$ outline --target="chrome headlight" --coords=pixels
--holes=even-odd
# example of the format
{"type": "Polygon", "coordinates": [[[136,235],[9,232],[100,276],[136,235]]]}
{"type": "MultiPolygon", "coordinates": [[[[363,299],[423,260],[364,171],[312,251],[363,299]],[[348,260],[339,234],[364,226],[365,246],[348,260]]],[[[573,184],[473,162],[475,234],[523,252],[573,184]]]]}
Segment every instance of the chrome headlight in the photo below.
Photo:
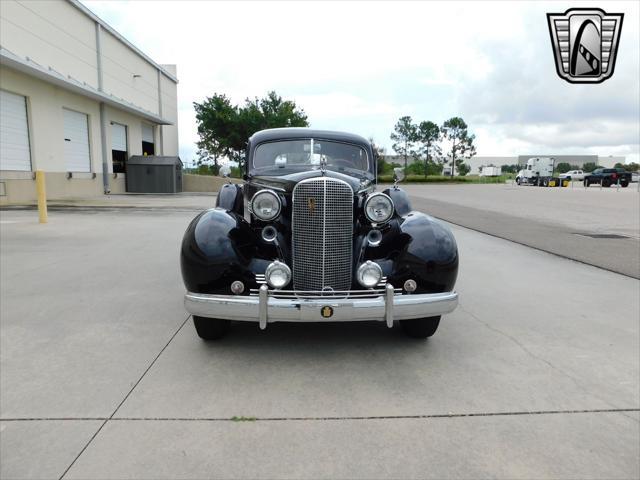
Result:
{"type": "Polygon", "coordinates": [[[364,205],[364,211],[367,219],[373,223],[378,224],[384,223],[390,220],[394,212],[394,207],[393,202],[389,196],[383,193],[375,193],[368,196],[364,205]]]}
{"type": "Polygon", "coordinates": [[[363,287],[368,288],[372,288],[376,286],[382,278],[382,270],[380,266],[376,263],[371,261],[367,261],[358,267],[357,274],[357,280],[363,287]]]}
{"type": "Polygon", "coordinates": [[[249,204],[250,211],[259,219],[263,221],[269,221],[273,220],[279,216],[281,209],[281,201],[277,194],[271,190],[260,190],[253,196],[249,204]]]}
{"type": "Polygon", "coordinates": [[[276,289],[280,289],[286,286],[291,280],[291,271],[289,267],[284,263],[277,260],[269,264],[265,272],[265,278],[268,284],[272,287],[276,289]]]}

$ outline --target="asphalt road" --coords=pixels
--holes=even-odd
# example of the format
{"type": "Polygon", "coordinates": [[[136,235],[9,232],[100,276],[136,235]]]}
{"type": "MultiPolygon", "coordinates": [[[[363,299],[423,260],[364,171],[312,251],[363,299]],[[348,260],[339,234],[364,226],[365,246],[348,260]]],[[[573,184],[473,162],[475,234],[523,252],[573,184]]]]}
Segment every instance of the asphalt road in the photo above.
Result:
{"type": "Polygon", "coordinates": [[[182,305],[183,288],[178,267],[178,248],[184,228],[195,214],[186,202],[181,209],[99,209],[51,211],[49,225],[37,225],[35,211],[0,211],[0,478],[15,478],[397,478],[637,478],[640,474],[640,351],[639,338],[640,284],[637,280],[453,225],[461,254],[459,282],[460,308],[443,319],[438,333],[427,341],[415,341],[378,323],[302,325],[274,324],[263,333],[253,324],[235,324],[225,341],[209,344],[200,341],[182,305]]]}
{"type": "Polygon", "coordinates": [[[411,196],[413,207],[449,222],[588,264],[640,279],[640,195],[635,185],[623,189],[591,187],[547,188],[507,185],[427,185],[403,185],[411,196]]]}

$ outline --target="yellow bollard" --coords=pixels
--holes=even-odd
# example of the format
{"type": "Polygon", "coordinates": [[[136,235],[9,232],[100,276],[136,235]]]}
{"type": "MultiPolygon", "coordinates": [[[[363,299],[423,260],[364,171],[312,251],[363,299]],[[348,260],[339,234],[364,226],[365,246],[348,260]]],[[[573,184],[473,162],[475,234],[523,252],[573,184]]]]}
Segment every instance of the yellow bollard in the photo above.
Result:
{"type": "Polygon", "coordinates": [[[48,218],[47,209],[46,194],[45,175],[44,171],[40,170],[36,170],[36,180],[37,198],[39,218],[39,223],[47,223],[47,216],[48,218]]]}

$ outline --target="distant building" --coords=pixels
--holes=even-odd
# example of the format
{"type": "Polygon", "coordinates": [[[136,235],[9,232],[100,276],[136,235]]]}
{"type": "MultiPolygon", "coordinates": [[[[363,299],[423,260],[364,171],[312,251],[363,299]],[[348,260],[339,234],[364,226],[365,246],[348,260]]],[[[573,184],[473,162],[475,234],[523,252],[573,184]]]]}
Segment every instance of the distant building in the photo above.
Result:
{"type": "Polygon", "coordinates": [[[123,193],[126,189],[127,160],[134,155],[178,156],[177,101],[176,65],[158,65],[77,0],[56,0],[47,2],[3,1],[0,11],[0,204],[30,202],[36,199],[34,175],[35,170],[45,170],[48,198],[64,198],[99,195],[107,191],[123,193]]]}

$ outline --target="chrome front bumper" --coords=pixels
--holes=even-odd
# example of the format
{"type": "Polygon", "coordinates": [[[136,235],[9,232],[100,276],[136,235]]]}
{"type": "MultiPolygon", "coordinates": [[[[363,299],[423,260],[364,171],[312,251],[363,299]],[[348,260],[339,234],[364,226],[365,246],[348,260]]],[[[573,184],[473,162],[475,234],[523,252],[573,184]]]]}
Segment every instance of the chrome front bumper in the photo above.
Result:
{"type": "Polygon", "coordinates": [[[266,285],[261,286],[256,295],[250,296],[217,295],[186,292],[184,301],[186,310],[193,315],[212,318],[258,322],[261,329],[266,328],[267,323],[282,322],[363,321],[385,321],[388,327],[392,327],[394,321],[436,316],[452,312],[458,304],[458,292],[449,292],[429,294],[400,294],[388,283],[378,294],[364,291],[352,292],[343,296],[305,296],[303,292],[286,292],[268,289],[266,285]]]}

